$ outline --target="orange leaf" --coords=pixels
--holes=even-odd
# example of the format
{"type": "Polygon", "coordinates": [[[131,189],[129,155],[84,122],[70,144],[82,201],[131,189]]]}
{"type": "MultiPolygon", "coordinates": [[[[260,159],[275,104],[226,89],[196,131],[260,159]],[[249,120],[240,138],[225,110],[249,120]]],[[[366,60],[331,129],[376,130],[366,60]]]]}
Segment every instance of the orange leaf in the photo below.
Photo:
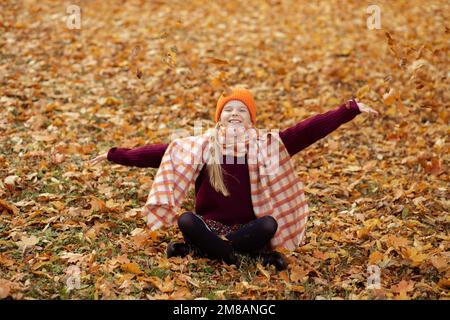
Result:
{"type": "Polygon", "coordinates": [[[95,197],[92,197],[90,202],[91,206],[91,210],[93,211],[102,212],[106,211],[106,206],[104,201],[95,197]]]}
{"type": "Polygon", "coordinates": [[[358,230],[357,231],[357,237],[360,239],[364,239],[369,237],[370,232],[370,228],[366,227],[365,227],[363,228],[362,228],[358,230]]]}
{"type": "Polygon", "coordinates": [[[450,287],[450,279],[447,279],[443,278],[439,280],[438,285],[438,286],[442,288],[446,288],[449,289],[450,287]]]}
{"type": "Polygon", "coordinates": [[[287,283],[291,282],[289,281],[289,277],[286,271],[284,270],[278,273],[279,277],[287,283]]]}
{"type": "Polygon", "coordinates": [[[402,280],[401,282],[396,285],[392,286],[391,288],[393,292],[401,293],[404,292],[404,293],[412,291],[414,288],[415,281],[408,281],[402,280]]]}
{"type": "Polygon", "coordinates": [[[373,251],[369,257],[369,264],[376,264],[384,259],[384,254],[378,251],[374,251],[374,253],[373,251]]]}
{"type": "Polygon", "coordinates": [[[383,102],[384,104],[389,106],[390,105],[397,99],[398,95],[397,91],[393,88],[391,88],[389,92],[384,95],[383,96],[383,102]]]}
{"type": "Polygon", "coordinates": [[[144,273],[139,267],[136,263],[130,262],[131,263],[126,263],[121,265],[121,269],[126,272],[128,272],[136,274],[142,274],[144,273]]]}

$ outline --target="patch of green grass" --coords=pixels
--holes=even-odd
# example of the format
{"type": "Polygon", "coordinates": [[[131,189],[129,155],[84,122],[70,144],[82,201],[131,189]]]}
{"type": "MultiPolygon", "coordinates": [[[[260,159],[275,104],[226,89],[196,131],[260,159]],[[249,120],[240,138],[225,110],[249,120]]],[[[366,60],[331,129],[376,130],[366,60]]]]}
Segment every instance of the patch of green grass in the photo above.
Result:
{"type": "Polygon", "coordinates": [[[205,266],[204,266],[202,271],[208,274],[212,274],[214,273],[216,269],[211,266],[207,265],[205,266]]]}
{"type": "Polygon", "coordinates": [[[12,252],[12,258],[16,260],[17,260],[22,258],[22,252],[19,251],[21,250],[16,250],[12,252]]]}
{"type": "Polygon", "coordinates": [[[151,267],[147,270],[146,274],[149,276],[155,276],[160,278],[163,279],[172,272],[169,270],[163,269],[156,267],[151,267]]]}
{"type": "Polygon", "coordinates": [[[55,194],[59,193],[59,191],[58,184],[51,183],[53,184],[44,183],[43,187],[41,188],[40,193],[46,193],[55,194]]]}
{"type": "Polygon", "coordinates": [[[59,291],[58,299],[59,298],[61,300],[65,300],[69,299],[70,295],[70,291],[68,292],[66,287],[64,286],[62,286],[59,291]]]}
{"type": "Polygon", "coordinates": [[[218,297],[217,296],[213,291],[208,292],[205,296],[204,294],[204,297],[210,300],[217,300],[218,297]]]}

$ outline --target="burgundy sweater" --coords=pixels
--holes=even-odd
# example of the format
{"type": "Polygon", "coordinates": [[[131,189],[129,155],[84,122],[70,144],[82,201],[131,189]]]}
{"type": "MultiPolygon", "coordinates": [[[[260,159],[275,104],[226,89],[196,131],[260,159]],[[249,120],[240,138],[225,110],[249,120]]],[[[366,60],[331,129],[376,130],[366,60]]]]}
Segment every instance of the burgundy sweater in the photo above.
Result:
{"type": "MultiPolygon", "coordinates": [[[[195,193],[196,197],[195,206],[196,213],[206,218],[221,222],[227,225],[244,224],[256,218],[254,214],[251,197],[249,174],[247,162],[243,164],[235,158],[234,164],[225,164],[225,157],[222,166],[224,173],[224,182],[231,196],[226,197],[216,191],[210,184],[206,166],[204,166],[195,182],[195,193]]],[[[353,119],[360,111],[355,100],[351,100],[349,109],[343,104],[335,109],[327,112],[310,117],[285,130],[280,132],[280,137],[291,157],[313,143],[329,134],[343,124],[353,119]]],[[[115,163],[128,166],[147,167],[158,168],[168,144],[152,144],[131,149],[127,148],[111,148],[108,153],[107,159],[115,163]]]]}

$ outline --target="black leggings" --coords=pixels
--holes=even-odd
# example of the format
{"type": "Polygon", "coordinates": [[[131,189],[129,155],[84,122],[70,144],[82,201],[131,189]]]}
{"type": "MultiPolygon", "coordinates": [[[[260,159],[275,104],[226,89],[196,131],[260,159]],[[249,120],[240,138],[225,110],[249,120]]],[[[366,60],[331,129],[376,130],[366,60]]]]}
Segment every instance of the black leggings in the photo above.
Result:
{"type": "Polygon", "coordinates": [[[243,226],[238,230],[225,236],[229,241],[224,240],[209,229],[203,220],[191,212],[184,212],[178,219],[178,225],[186,241],[192,244],[212,258],[222,259],[225,261],[229,260],[233,255],[234,250],[247,253],[253,253],[264,249],[270,245],[270,241],[276,232],[278,226],[276,220],[270,216],[265,216],[254,220],[243,226]]]}

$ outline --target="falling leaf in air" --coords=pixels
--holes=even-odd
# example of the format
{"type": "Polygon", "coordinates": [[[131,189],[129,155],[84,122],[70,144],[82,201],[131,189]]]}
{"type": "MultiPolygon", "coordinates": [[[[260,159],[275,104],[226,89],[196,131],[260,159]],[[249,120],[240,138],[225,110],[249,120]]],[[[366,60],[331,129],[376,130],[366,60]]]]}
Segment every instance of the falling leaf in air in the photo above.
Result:
{"type": "Polygon", "coordinates": [[[396,100],[398,96],[397,91],[393,88],[391,88],[387,94],[383,95],[383,102],[384,104],[389,106],[390,105],[396,100]]]}

